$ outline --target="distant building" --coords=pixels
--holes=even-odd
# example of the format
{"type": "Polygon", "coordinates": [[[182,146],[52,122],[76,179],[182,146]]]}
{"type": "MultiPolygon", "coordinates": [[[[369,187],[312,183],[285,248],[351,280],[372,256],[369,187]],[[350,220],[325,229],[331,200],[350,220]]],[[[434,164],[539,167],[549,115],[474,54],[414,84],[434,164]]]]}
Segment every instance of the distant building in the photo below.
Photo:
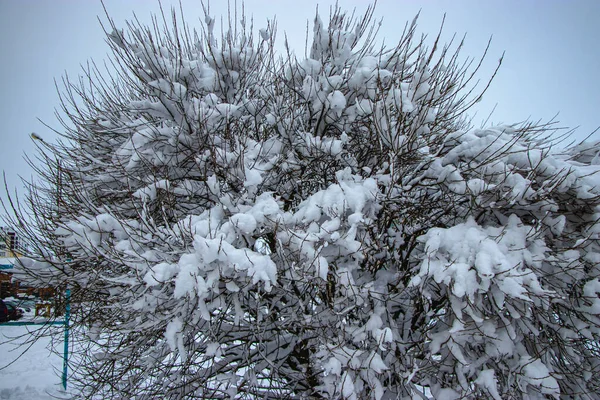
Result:
{"type": "Polygon", "coordinates": [[[22,245],[16,232],[4,227],[0,227],[0,298],[16,295],[19,289],[19,282],[13,280],[12,277],[16,258],[23,255],[22,245]]]}
{"type": "Polygon", "coordinates": [[[8,296],[19,297],[29,295],[33,295],[45,299],[53,297],[56,291],[52,288],[29,287],[20,282],[13,276],[15,272],[15,265],[17,265],[17,258],[22,257],[27,255],[26,247],[19,237],[17,233],[5,227],[0,227],[0,298],[10,297],[8,296]]]}
{"type": "Polygon", "coordinates": [[[7,257],[18,257],[24,254],[22,244],[17,233],[10,229],[5,227],[0,227],[0,258],[7,257]]]}

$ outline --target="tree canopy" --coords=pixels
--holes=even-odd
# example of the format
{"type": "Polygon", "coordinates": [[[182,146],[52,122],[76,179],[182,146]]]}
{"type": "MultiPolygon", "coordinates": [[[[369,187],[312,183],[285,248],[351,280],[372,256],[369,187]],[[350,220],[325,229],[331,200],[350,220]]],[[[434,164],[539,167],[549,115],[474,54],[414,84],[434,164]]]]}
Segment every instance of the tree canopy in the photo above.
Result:
{"type": "Polygon", "coordinates": [[[64,80],[62,140],[57,143],[40,142],[40,158],[33,163],[42,179],[28,184],[29,211],[18,212],[13,221],[33,252],[21,265],[39,283],[72,290],[75,339],[74,378],[83,396],[110,398],[282,398],[404,399],[515,398],[599,398],[600,270],[600,177],[596,145],[584,144],[560,151],[551,124],[527,123],[473,129],[467,113],[488,87],[478,81],[479,60],[464,60],[459,53],[463,42],[442,45],[439,35],[429,41],[416,35],[416,19],[406,25],[396,46],[378,46],[372,7],[358,18],[335,7],[326,23],[316,14],[307,58],[275,50],[276,23],[258,30],[243,16],[218,32],[210,15],[196,32],[174,15],[149,27],[132,22],[124,32],[110,23],[107,30],[116,69],[107,74],[90,65],[79,80],[64,80]]]}

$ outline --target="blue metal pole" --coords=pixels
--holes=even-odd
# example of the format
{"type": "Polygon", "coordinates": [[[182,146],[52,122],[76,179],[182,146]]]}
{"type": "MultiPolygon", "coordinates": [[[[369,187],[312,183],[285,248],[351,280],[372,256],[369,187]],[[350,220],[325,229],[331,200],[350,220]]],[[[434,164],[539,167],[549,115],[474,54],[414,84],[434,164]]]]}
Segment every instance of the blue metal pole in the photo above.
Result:
{"type": "Polygon", "coordinates": [[[19,321],[12,321],[8,322],[0,323],[0,326],[33,326],[37,325],[41,326],[52,325],[63,325],[64,327],[65,321],[60,320],[62,321],[43,322],[39,322],[19,321]]]}
{"type": "Polygon", "coordinates": [[[69,340],[69,331],[70,309],[70,289],[66,289],[65,297],[66,303],[65,315],[64,324],[64,354],[63,365],[62,384],[65,391],[67,388],[67,382],[68,362],[69,340]]]}

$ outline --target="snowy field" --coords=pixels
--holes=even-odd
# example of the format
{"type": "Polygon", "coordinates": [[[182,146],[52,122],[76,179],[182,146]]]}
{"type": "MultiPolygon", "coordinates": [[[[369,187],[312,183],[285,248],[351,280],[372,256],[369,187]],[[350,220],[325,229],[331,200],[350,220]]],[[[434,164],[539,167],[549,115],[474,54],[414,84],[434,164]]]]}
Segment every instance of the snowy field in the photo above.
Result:
{"type": "MultiPolygon", "coordinates": [[[[25,353],[21,355],[25,348],[22,344],[32,337],[32,333],[42,328],[38,326],[13,326],[0,324],[0,400],[50,400],[70,398],[62,389],[61,381],[62,359],[60,355],[52,353],[51,348],[52,342],[49,337],[45,337],[35,342],[25,353]]],[[[62,346],[62,328],[56,327],[55,346],[62,346]]]]}

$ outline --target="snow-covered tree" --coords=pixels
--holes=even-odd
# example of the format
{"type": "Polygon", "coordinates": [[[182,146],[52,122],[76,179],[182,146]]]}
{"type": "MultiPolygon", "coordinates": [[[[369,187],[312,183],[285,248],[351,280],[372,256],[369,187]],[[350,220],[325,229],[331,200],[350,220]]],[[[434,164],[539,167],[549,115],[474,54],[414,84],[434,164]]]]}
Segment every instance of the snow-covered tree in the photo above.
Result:
{"type": "Polygon", "coordinates": [[[72,289],[75,345],[73,376],[84,396],[104,398],[329,398],[333,399],[600,398],[600,246],[600,175],[596,147],[584,144],[561,152],[554,147],[552,124],[516,124],[473,129],[466,113],[487,88],[477,85],[477,65],[458,56],[463,43],[442,45],[439,36],[430,43],[415,35],[416,21],[407,24],[396,46],[378,48],[372,8],[356,19],[335,8],[326,25],[317,14],[306,58],[275,50],[275,23],[257,30],[244,17],[219,31],[208,14],[199,32],[193,32],[174,15],[169,26],[130,24],[124,32],[111,24],[109,37],[117,70],[106,74],[91,66],[80,81],[65,81],[62,140],[55,144],[40,141],[39,180],[29,185],[30,215],[16,215],[15,224],[35,254],[22,265],[45,284],[72,289]]]}

